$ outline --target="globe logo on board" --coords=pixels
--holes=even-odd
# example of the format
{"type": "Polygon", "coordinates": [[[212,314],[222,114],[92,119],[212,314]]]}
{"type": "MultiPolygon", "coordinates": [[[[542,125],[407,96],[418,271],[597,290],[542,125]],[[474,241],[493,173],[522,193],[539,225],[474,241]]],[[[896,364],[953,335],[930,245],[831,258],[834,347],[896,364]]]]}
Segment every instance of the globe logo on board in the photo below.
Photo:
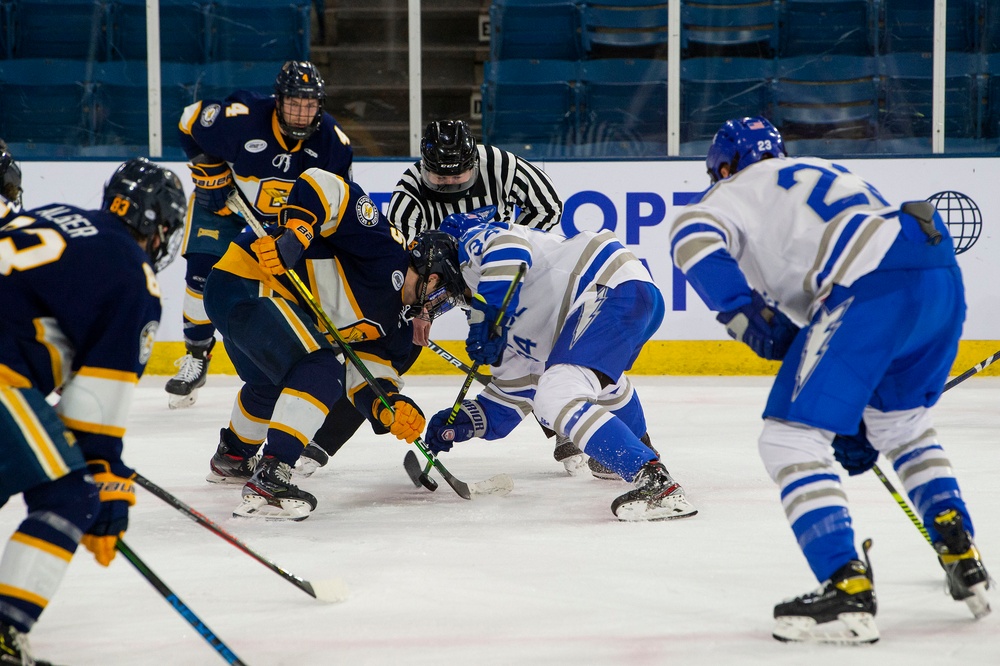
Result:
{"type": "Polygon", "coordinates": [[[970,249],[980,237],[982,228],[982,214],[977,204],[967,195],[953,191],[943,191],[930,196],[927,200],[933,204],[947,226],[954,240],[956,256],[970,249]]]}

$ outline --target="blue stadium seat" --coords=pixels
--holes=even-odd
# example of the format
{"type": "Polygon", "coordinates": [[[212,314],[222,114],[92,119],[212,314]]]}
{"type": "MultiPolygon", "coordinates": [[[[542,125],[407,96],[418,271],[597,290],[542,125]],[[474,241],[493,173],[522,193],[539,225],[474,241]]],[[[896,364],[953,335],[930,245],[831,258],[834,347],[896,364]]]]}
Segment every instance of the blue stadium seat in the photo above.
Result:
{"type": "Polygon", "coordinates": [[[985,86],[986,109],[984,111],[984,117],[982,131],[984,137],[992,139],[1000,138],[1000,53],[995,53],[987,56],[987,72],[985,86]]]}
{"type": "Polygon", "coordinates": [[[991,54],[1000,53],[1000,3],[984,0],[982,7],[982,14],[984,29],[982,40],[982,51],[987,54],[991,54]]]}
{"type": "Polygon", "coordinates": [[[580,75],[578,61],[513,59],[487,62],[483,87],[483,139],[485,143],[506,147],[520,154],[549,155],[565,154],[565,147],[576,145],[578,138],[579,81],[580,75]]]}
{"type": "Polygon", "coordinates": [[[219,61],[199,68],[197,81],[193,81],[195,99],[223,99],[236,90],[248,90],[265,95],[273,94],[275,79],[285,61],[271,62],[267,61],[249,62],[219,61]]]}
{"type": "Polygon", "coordinates": [[[644,58],[666,57],[666,48],[668,36],[668,6],[661,0],[596,0],[595,4],[582,4],[582,34],[584,51],[589,57],[644,58]]]}
{"type": "Polygon", "coordinates": [[[17,0],[11,10],[12,58],[26,58],[104,60],[108,59],[111,51],[109,33],[111,4],[106,0],[17,0]]]}
{"type": "Polygon", "coordinates": [[[692,58],[681,62],[681,110],[680,125],[681,141],[687,142],[711,139],[720,126],[728,119],[758,115],[771,116],[773,107],[772,88],[775,71],[774,61],[750,58],[692,58]]]}
{"type": "MultiPolygon", "coordinates": [[[[929,54],[900,53],[879,58],[880,74],[884,83],[884,112],[881,119],[882,134],[887,138],[930,137],[932,130],[932,61],[929,54]]],[[[977,54],[949,53],[946,62],[945,89],[945,137],[959,139],[977,138],[980,134],[980,126],[984,106],[978,82],[979,60],[977,54]]]]}
{"type": "Polygon", "coordinates": [[[506,59],[553,59],[573,60],[582,57],[581,19],[579,7],[571,0],[498,0],[490,6],[491,39],[490,59],[495,61],[506,59]]]}
{"type": "Polygon", "coordinates": [[[681,48],[685,57],[774,57],[779,41],[779,21],[777,8],[773,0],[697,0],[690,2],[684,2],[681,7],[681,48]]]}
{"type": "Polygon", "coordinates": [[[13,24],[13,16],[14,2],[11,0],[0,0],[0,59],[4,59],[13,57],[13,43],[14,39],[13,24]]]}
{"type": "Polygon", "coordinates": [[[107,145],[142,147],[144,152],[148,142],[148,115],[147,70],[145,61],[119,61],[99,64],[94,70],[95,85],[95,117],[98,142],[107,145]]]}
{"type": "MultiPolygon", "coordinates": [[[[933,50],[934,0],[881,0],[882,17],[880,23],[883,27],[881,38],[881,49],[883,53],[928,52],[933,50]]],[[[973,52],[977,47],[977,9],[976,0],[948,0],[946,16],[946,49],[950,51],[973,52]]]]}
{"type": "Polygon", "coordinates": [[[605,156],[666,156],[667,136],[667,61],[651,59],[602,59],[584,62],[581,71],[582,84],[580,142],[588,144],[603,144],[605,156]]]}
{"type": "Polygon", "coordinates": [[[94,139],[93,97],[93,83],[89,78],[86,62],[81,60],[57,60],[22,59],[0,61],[0,137],[10,143],[37,144],[58,144],[76,147],[93,143],[94,139]]]}
{"type": "Polygon", "coordinates": [[[781,18],[781,33],[779,56],[784,57],[818,54],[868,56],[875,55],[877,21],[871,0],[786,0],[782,3],[781,18]]]}
{"type": "Polygon", "coordinates": [[[775,107],[772,119],[789,139],[806,139],[831,138],[850,139],[874,138],[877,134],[879,103],[879,77],[877,61],[874,57],[848,56],[800,56],[779,60],[775,90],[775,107]]]}
{"type": "MultiPolygon", "coordinates": [[[[160,40],[160,56],[162,62],[175,62],[198,63],[210,62],[214,57],[212,50],[212,19],[215,4],[210,0],[159,0],[160,40]]],[[[146,30],[146,0],[113,0],[111,45],[114,57],[126,60],[145,60],[147,55],[146,30]]]]}
{"type": "Polygon", "coordinates": [[[215,5],[212,27],[215,42],[212,57],[217,60],[240,61],[308,60],[310,51],[310,0],[214,0],[215,5]]]}

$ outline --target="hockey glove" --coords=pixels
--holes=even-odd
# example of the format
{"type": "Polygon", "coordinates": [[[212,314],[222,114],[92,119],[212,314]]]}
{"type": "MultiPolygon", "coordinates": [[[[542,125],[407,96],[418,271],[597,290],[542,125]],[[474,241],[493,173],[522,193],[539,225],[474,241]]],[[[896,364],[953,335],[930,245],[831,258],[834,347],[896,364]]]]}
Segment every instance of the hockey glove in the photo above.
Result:
{"type": "Polygon", "coordinates": [[[865,424],[862,420],[857,434],[851,435],[836,435],[832,443],[835,458],[842,466],[852,476],[861,474],[869,470],[876,464],[879,453],[871,444],[867,437],[865,424]]]}
{"type": "Polygon", "coordinates": [[[471,308],[468,315],[469,331],[466,343],[466,350],[470,358],[476,363],[484,365],[491,365],[499,361],[507,344],[507,334],[510,320],[506,317],[500,326],[495,326],[499,310],[486,301],[482,296],[477,294],[470,301],[471,308]]]}
{"type": "Polygon", "coordinates": [[[480,224],[486,223],[492,220],[496,212],[496,206],[487,206],[465,213],[454,213],[445,217],[440,226],[440,230],[449,234],[457,238],[461,238],[464,233],[469,229],[480,224]]]}
{"type": "Polygon", "coordinates": [[[124,535],[128,525],[128,515],[129,507],[135,504],[135,492],[133,484],[134,472],[121,465],[116,466],[121,474],[126,474],[127,478],[111,471],[111,466],[106,460],[90,460],[88,464],[88,470],[99,490],[101,504],[95,520],[81,540],[82,545],[94,554],[96,561],[106,568],[115,557],[117,539],[124,535]]]}
{"type": "Polygon", "coordinates": [[[251,248],[257,255],[259,264],[263,271],[271,275],[280,275],[286,272],[287,268],[295,265],[311,242],[313,237],[313,231],[311,225],[303,221],[292,219],[290,224],[281,226],[274,231],[274,235],[269,235],[259,238],[251,243],[251,248]]]}
{"type": "Polygon", "coordinates": [[[759,356],[768,360],[782,360],[799,330],[791,320],[777,309],[769,306],[758,292],[752,291],[751,302],[735,310],[718,314],[716,320],[725,325],[730,337],[745,343],[759,356]]]}
{"type": "Polygon", "coordinates": [[[379,398],[373,402],[372,411],[375,419],[394,436],[409,443],[414,442],[422,433],[426,423],[424,415],[414,401],[406,396],[398,393],[388,394],[388,399],[392,406],[392,410],[388,409],[379,398]]]}
{"type": "MultiPolygon", "coordinates": [[[[188,166],[192,174],[192,178],[195,188],[195,203],[219,215],[229,215],[233,213],[227,206],[226,201],[229,194],[233,189],[233,174],[228,164],[223,161],[215,163],[200,163],[196,161],[205,157],[201,156],[188,166]]],[[[208,158],[214,161],[215,158],[208,158]]]]}
{"type": "Polygon", "coordinates": [[[442,410],[432,416],[428,424],[427,431],[424,442],[428,449],[435,454],[451,450],[453,443],[469,440],[474,437],[482,437],[486,431],[486,417],[479,403],[475,401],[464,400],[453,424],[447,425],[447,421],[451,413],[451,409],[442,410]]]}

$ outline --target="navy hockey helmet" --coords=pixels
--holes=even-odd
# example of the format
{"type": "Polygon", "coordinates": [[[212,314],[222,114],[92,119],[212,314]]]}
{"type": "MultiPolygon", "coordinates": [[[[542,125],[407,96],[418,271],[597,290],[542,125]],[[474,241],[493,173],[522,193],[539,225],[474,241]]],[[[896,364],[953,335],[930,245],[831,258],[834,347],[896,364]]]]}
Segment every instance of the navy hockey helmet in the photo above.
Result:
{"type": "Polygon", "coordinates": [[[173,172],[158,165],[143,157],[137,157],[121,164],[107,182],[105,187],[102,209],[120,217],[137,239],[149,239],[147,250],[154,269],[158,272],[165,268],[174,258],[181,242],[187,207],[185,194],[180,180],[173,172]]]}
{"type": "Polygon", "coordinates": [[[707,169],[713,183],[722,179],[721,166],[726,165],[730,176],[746,167],[769,157],[779,157],[787,155],[781,134],[775,126],[762,116],[728,120],[716,133],[706,158],[707,169]]]}
{"type": "Polygon", "coordinates": [[[309,61],[286,61],[275,79],[276,107],[279,127],[285,135],[296,140],[306,140],[319,128],[322,118],[324,100],[326,96],[324,81],[317,67],[309,61]],[[284,114],[283,103],[284,98],[316,99],[320,102],[318,111],[309,123],[291,124],[284,114]]]}
{"type": "Polygon", "coordinates": [[[418,287],[420,293],[410,311],[410,316],[420,316],[432,320],[456,306],[466,307],[465,295],[466,287],[459,263],[457,240],[448,233],[437,230],[423,232],[417,236],[410,251],[410,267],[416,272],[420,279],[418,287]],[[432,274],[437,274],[440,279],[434,291],[428,294],[426,290],[428,281],[432,274]]]}
{"type": "Polygon", "coordinates": [[[8,147],[4,141],[0,139],[0,195],[15,205],[20,206],[22,189],[21,188],[22,176],[21,171],[10,152],[8,147]]]}
{"type": "Polygon", "coordinates": [[[477,179],[479,155],[476,141],[468,125],[462,120],[443,120],[429,123],[425,129],[421,142],[421,177],[424,185],[433,191],[446,193],[461,192],[471,188],[477,179]],[[458,177],[470,172],[469,178],[457,183],[458,177]]]}

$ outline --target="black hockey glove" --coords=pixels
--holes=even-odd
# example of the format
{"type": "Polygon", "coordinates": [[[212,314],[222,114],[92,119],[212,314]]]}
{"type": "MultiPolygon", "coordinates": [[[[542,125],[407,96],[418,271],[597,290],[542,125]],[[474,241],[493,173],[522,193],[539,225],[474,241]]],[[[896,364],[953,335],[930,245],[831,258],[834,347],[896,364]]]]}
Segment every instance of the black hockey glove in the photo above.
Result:
{"type": "Polygon", "coordinates": [[[861,474],[869,470],[876,464],[879,453],[871,444],[867,437],[865,423],[862,421],[856,434],[852,435],[836,435],[832,443],[835,458],[848,472],[850,476],[861,474]]]}
{"type": "Polygon", "coordinates": [[[226,203],[228,195],[234,188],[233,174],[228,164],[224,161],[215,162],[215,158],[209,158],[205,156],[198,156],[188,166],[191,171],[192,179],[195,189],[195,203],[218,215],[228,215],[232,213],[226,203]]]}
{"type": "Polygon", "coordinates": [[[725,325],[730,337],[745,343],[759,356],[767,360],[782,360],[799,330],[791,320],[777,309],[769,306],[758,292],[753,290],[750,303],[731,311],[717,314],[716,320],[725,325]]]}

